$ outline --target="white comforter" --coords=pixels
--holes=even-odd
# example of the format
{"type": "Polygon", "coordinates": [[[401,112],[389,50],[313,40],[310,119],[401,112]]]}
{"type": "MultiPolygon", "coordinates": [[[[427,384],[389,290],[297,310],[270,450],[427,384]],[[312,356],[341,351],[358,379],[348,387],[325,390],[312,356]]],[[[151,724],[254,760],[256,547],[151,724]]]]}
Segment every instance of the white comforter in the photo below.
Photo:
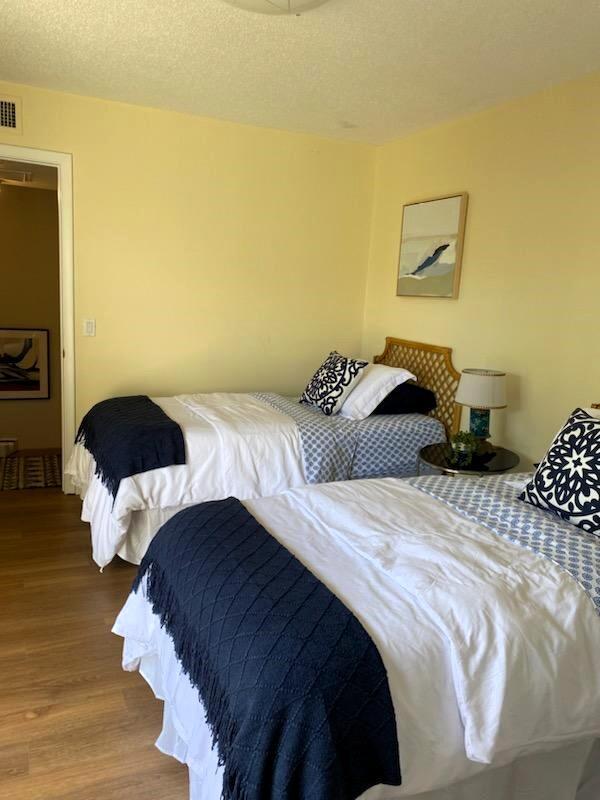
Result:
{"type": "MultiPolygon", "coordinates": [[[[133,512],[157,509],[176,509],[195,503],[232,496],[250,498],[277,494],[288,488],[305,485],[305,480],[298,429],[294,420],[248,394],[212,393],[152,399],[182,428],[186,450],[186,464],[152,470],[122,479],[115,501],[94,472],[94,461],[83,445],[75,445],[66,469],[83,499],[82,519],[91,525],[94,561],[103,568],[123,547],[133,512]]],[[[158,522],[164,522],[169,516],[168,511],[158,522]]]]}
{"type": "MultiPolygon", "coordinates": [[[[375,642],[386,666],[396,713],[404,785],[398,790],[371,789],[365,799],[405,797],[458,783],[491,766],[498,767],[523,756],[579,742],[586,758],[586,743],[600,736],[600,621],[590,600],[575,581],[551,562],[500,538],[400,480],[386,479],[312,486],[290,490],[279,496],[244,502],[252,514],[314,573],[356,614],[375,642]]],[[[130,596],[114,627],[115,632],[125,637],[124,667],[131,670],[141,665],[158,695],[166,699],[166,712],[177,732],[179,758],[189,764],[192,776],[202,776],[202,798],[219,798],[220,776],[198,695],[180,671],[168,639],[141,593],[130,596]]],[[[575,796],[566,789],[552,797],[575,796]]]]}

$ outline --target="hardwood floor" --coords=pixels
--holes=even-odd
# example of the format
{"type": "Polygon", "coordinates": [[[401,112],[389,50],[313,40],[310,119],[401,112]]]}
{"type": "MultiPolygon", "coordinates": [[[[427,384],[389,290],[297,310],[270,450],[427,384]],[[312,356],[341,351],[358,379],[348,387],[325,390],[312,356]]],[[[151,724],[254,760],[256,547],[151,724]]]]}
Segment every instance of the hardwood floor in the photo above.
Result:
{"type": "Polygon", "coordinates": [[[131,797],[141,800],[184,800],[187,796],[187,769],[157,751],[153,744],[160,731],[162,708],[140,676],[123,672],[120,665],[121,640],[109,630],[129,590],[136,568],[121,562],[112,564],[101,574],[91,560],[88,526],[79,521],[80,500],[51,489],[0,492],[0,799],[13,800],[120,800],[131,797]]]}

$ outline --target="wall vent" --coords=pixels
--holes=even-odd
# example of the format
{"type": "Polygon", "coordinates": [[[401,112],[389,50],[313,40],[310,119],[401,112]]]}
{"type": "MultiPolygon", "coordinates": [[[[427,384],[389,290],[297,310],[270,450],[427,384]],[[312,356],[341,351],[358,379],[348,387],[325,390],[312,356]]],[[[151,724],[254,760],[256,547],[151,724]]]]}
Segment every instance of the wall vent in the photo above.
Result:
{"type": "Polygon", "coordinates": [[[17,133],[21,133],[21,102],[19,98],[14,97],[0,96],[0,129],[4,131],[8,130],[17,133]]]}

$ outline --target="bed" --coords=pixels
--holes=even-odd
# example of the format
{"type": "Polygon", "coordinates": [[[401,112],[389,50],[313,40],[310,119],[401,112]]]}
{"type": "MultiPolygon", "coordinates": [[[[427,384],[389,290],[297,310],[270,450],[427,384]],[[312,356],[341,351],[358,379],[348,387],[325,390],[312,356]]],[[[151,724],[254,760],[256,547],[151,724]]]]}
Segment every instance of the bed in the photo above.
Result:
{"type": "Polygon", "coordinates": [[[277,494],[291,487],[338,480],[417,474],[417,453],[425,445],[443,440],[458,428],[459,410],[454,401],[459,375],[452,365],[451,349],[388,337],[383,354],[375,357],[374,363],[403,368],[414,374],[419,384],[434,392],[438,407],[429,415],[414,414],[373,416],[357,423],[339,416],[327,417],[312,408],[298,404],[297,400],[272,394],[231,394],[217,393],[152,399],[180,427],[185,441],[186,463],[143,472],[122,479],[114,497],[97,474],[93,457],[81,443],[75,445],[66,469],[83,500],[82,519],[91,525],[93,559],[102,568],[117,555],[138,565],[156,531],[175,513],[190,504],[228,497],[252,498],[277,494]]]}
{"type": "MultiPolygon", "coordinates": [[[[123,667],[138,670],[164,705],[163,727],[156,746],[189,767],[190,800],[218,800],[224,798],[330,800],[360,796],[364,800],[598,800],[600,789],[600,539],[517,499],[530,476],[512,475],[479,478],[429,476],[402,480],[387,478],[291,488],[277,497],[253,499],[242,504],[253,519],[350,609],[375,644],[385,667],[395,716],[402,785],[373,784],[358,796],[346,789],[325,794],[297,788],[285,794],[266,783],[259,789],[236,794],[226,782],[228,753],[213,745],[213,732],[189,656],[194,646],[177,638],[172,623],[183,611],[162,605],[155,588],[161,542],[169,542],[169,565],[177,562],[177,527],[198,509],[208,511],[220,504],[205,504],[182,512],[165,526],[148,551],[137,583],[115,623],[114,632],[124,638],[123,667]]],[[[214,561],[199,547],[194,556],[209,562],[212,581],[228,551],[225,534],[214,561]]],[[[218,620],[219,635],[232,622],[237,636],[249,634],[237,615],[233,621],[225,615],[218,620]]],[[[201,655],[208,661],[230,640],[227,636],[201,655]]],[[[277,747],[273,745],[265,762],[278,769],[277,747]]],[[[235,578],[236,586],[255,580],[241,560],[246,579],[235,578]]],[[[256,656],[248,643],[249,658],[256,656]]]]}

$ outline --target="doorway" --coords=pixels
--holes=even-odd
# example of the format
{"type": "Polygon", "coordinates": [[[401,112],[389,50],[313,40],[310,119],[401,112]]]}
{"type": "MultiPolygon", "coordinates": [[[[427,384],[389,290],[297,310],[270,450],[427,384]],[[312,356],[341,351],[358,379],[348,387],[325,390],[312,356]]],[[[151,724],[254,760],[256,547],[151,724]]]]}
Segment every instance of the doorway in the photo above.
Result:
{"type": "MultiPolygon", "coordinates": [[[[43,195],[54,191],[55,211],[54,221],[58,229],[54,238],[58,254],[58,316],[53,340],[57,346],[54,369],[51,356],[48,362],[50,403],[52,396],[61,407],[55,411],[60,419],[60,437],[62,460],[60,467],[63,491],[70,494],[73,490],[72,482],[64,474],[64,464],[70,453],[75,435],[75,378],[74,345],[73,248],[72,161],[70,154],[0,144],[0,183],[12,208],[17,205],[24,192],[39,190],[34,205],[41,214],[41,208],[52,205],[43,195]]],[[[20,324],[18,328],[24,328],[24,340],[42,353],[45,346],[44,330],[49,330],[49,326],[37,325],[31,327],[20,324]]],[[[25,409],[36,406],[34,399],[23,399],[24,413],[31,413],[25,409]]],[[[40,393],[45,391],[43,376],[40,370],[40,393]]],[[[11,400],[0,401],[0,417],[9,415],[1,415],[3,401],[9,409],[11,400]]],[[[51,407],[47,405],[44,416],[49,418],[51,407]]],[[[2,268],[7,270],[11,267],[2,259],[2,268]]],[[[0,326],[14,323],[3,319],[0,326]]],[[[32,295],[36,290],[36,285],[31,285],[32,295]]],[[[0,430],[0,436],[11,431],[0,430]]]]}

